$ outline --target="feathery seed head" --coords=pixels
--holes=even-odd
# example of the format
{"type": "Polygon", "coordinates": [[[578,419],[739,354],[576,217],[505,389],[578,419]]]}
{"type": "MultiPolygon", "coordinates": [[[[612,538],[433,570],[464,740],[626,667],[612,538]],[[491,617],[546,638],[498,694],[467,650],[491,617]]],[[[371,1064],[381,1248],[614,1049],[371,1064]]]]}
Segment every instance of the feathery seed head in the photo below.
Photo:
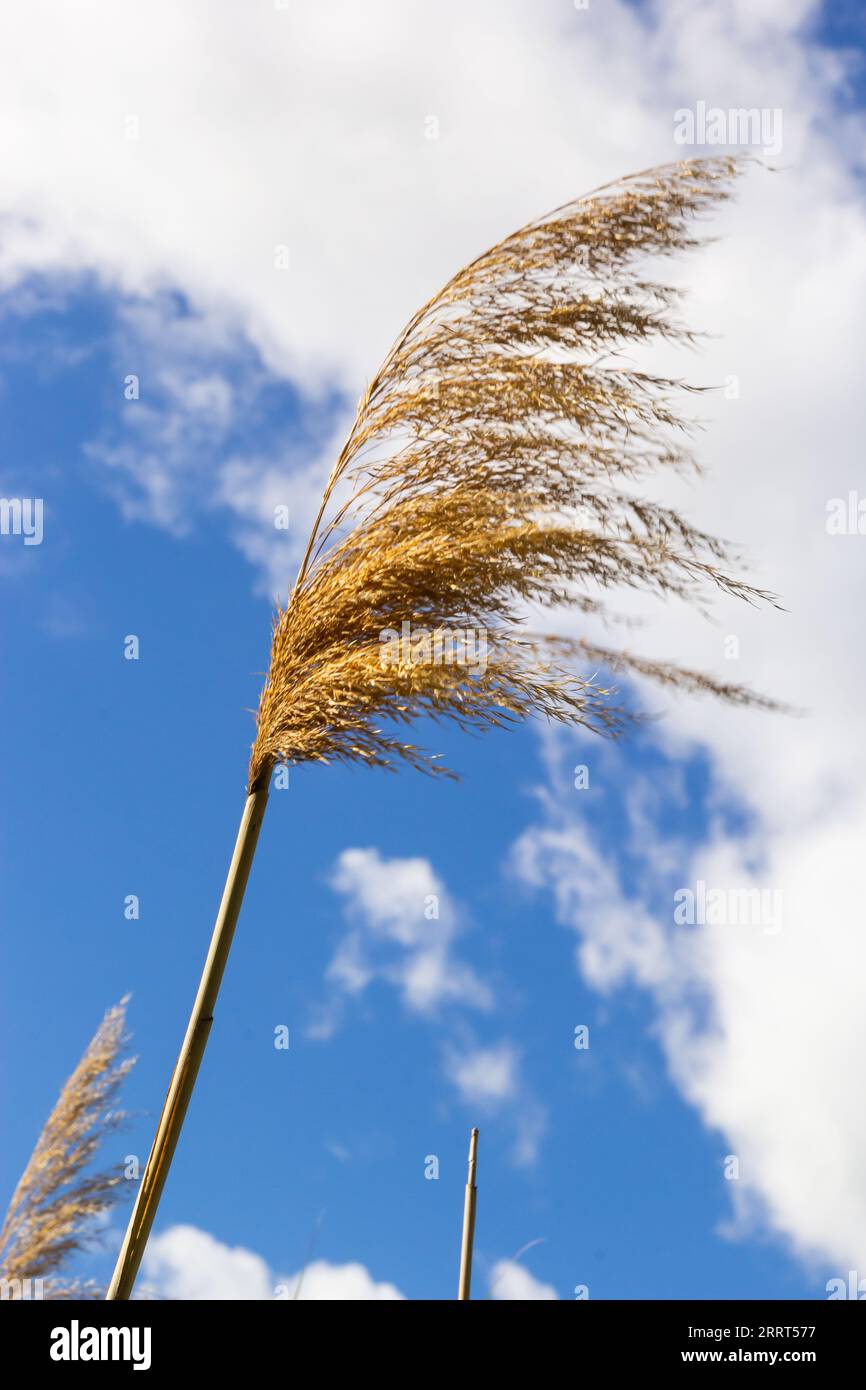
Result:
{"type": "Polygon", "coordinates": [[[588,613],[606,612],[598,593],[621,585],[697,601],[708,584],[749,601],[772,598],[727,573],[731,557],[723,542],[690,526],[678,513],[635,495],[632,484],[659,469],[696,466],[683,441],[689,428],[677,405],[683,384],[618,365],[621,347],[661,336],[689,342],[693,336],[671,317],[678,292],[639,275],[640,259],[672,255],[697,245],[696,217],[727,197],[739,160],[723,157],[680,163],[638,174],[559,209],[514,233],[458,272],[411,320],[360,400],[355,422],[331,473],[295,587],[275,619],[269,672],[262,692],[249,772],[250,788],[262,784],[276,761],[352,761],[390,768],[401,759],[427,771],[443,769],[424,751],[399,739],[394,728],[427,713],[479,730],[535,714],[615,734],[627,718],[588,672],[601,663],[741,703],[773,703],[710,677],[621,652],[531,635],[521,627],[526,606],[566,604],[588,613]],[[483,634],[484,663],[434,659],[446,633],[483,634]],[[384,634],[408,631],[419,636],[383,660],[384,634]]]}
{"type": "MultiPolygon", "coordinates": [[[[11,1287],[15,1282],[56,1276],[74,1253],[83,1248],[94,1219],[107,1211],[121,1196],[122,1173],[119,1169],[94,1173],[87,1172],[103,1138],[123,1120],[123,1113],[114,1108],[119,1089],[135,1059],[120,1056],[125,1045],[126,998],[109,1010],[76,1068],[64,1086],[13,1195],[0,1234],[0,1277],[11,1287]]],[[[50,1278],[48,1296],[52,1298],[100,1297],[98,1290],[89,1285],[50,1278]]]]}

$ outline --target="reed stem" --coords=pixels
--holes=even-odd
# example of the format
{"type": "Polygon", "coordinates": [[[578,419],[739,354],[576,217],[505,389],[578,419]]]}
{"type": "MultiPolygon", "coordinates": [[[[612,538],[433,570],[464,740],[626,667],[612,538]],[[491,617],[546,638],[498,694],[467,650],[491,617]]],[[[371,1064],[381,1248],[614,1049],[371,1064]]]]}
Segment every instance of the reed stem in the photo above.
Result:
{"type": "Polygon", "coordinates": [[[458,1292],[458,1300],[470,1300],[470,1293],[477,1193],[476,1180],[478,1129],[473,1127],[470,1137],[467,1184],[465,1190],[464,1213],[458,1292]]]}
{"type": "Polygon", "coordinates": [[[269,787],[267,779],[262,787],[248,794],[209,949],[185,1037],[172,1076],[167,1096],[111,1282],[106,1296],[106,1300],[126,1300],[130,1298],[178,1140],[213,1021],[213,1014],[267,804],[269,787]]]}

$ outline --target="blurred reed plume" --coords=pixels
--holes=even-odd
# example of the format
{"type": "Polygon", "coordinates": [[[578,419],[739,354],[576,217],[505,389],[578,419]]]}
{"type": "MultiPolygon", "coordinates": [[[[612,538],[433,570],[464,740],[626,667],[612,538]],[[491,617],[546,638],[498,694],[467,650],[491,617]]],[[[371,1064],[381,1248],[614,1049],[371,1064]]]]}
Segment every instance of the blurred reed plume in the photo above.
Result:
{"type": "Polygon", "coordinates": [[[742,704],[773,705],[749,690],[679,666],[574,640],[531,635],[524,623],[527,611],[563,604],[587,615],[607,614],[605,594],[619,587],[702,603],[712,589],[749,601],[774,599],[743,581],[724,542],[691,526],[679,513],[639,495],[642,481],[659,470],[693,468],[680,383],[622,365],[621,350],[661,337],[688,343],[694,336],[675,318],[677,292],[640,269],[643,260],[668,257],[697,245],[700,216],[728,196],[739,163],[722,157],[684,162],[641,173],[574,201],[509,236],[459,271],[409,322],[360,400],[355,422],[330,475],[293,590],[275,620],[269,671],[262,692],[248,776],[248,796],[205,969],[109,1295],[126,1299],[131,1291],[203,1054],[276,763],[339,761],[440,770],[434,757],[400,737],[400,727],[424,714],[480,730],[535,714],[615,734],[628,717],[593,673],[603,665],[742,704]]]}
{"type": "Polygon", "coordinates": [[[50,1299],[100,1297],[99,1289],[62,1276],[69,1260],[85,1245],[95,1220],[106,1214],[121,1196],[122,1171],[119,1167],[96,1173],[88,1171],[102,1141],[125,1119],[124,1112],[115,1108],[119,1090],[135,1059],[124,1056],[126,998],[109,1010],[70,1078],[66,1082],[13,1195],[0,1232],[0,1276],[13,1299],[15,1286],[37,1279],[45,1279],[44,1296],[50,1299]]]}

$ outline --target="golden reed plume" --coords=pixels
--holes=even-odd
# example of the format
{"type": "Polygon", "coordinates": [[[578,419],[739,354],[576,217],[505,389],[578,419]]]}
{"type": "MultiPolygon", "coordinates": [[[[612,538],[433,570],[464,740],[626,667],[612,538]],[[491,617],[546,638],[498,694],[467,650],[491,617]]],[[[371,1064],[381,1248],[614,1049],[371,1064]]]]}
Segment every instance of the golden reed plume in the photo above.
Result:
{"type": "Polygon", "coordinates": [[[122,1171],[118,1168],[92,1174],[88,1170],[102,1141],[126,1116],[114,1107],[120,1087],[135,1059],[120,1056],[125,1045],[125,999],[108,1011],[78,1065],[64,1086],[13,1195],[0,1234],[0,1277],[4,1282],[4,1297],[32,1296],[33,1280],[48,1280],[43,1296],[53,1298],[100,1297],[99,1291],[87,1284],[58,1277],[72,1256],[85,1245],[95,1219],[106,1213],[121,1196],[122,1171]]]}
{"type": "Polygon", "coordinates": [[[413,317],[364,393],[351,432],[330,474],[293,591],[275,619],[270,666],[261,697],[243,817],[200,986],[108,1297],[129,1298],[200,1064],[267,801],[271,770],[277,762],[346,761],[391,768],[402,760],[427,771],[440,768],[427,752],[398,737],[400,727],[425,714],[480,730],[534,714],[615,733],[625,717],[586,670],[604,665],[740,703],[772,703],[712,676],[583,642],[532,635],[522,627],[528,610],[563,604],[587,614],[607,614],[603,595],[618,586],[699,601],[711,586],[746,600],[773,599],[730,573],[731,559],[723,542],[690,526],[677,512],[639,497],[638,484],[655,470],[693,468],[686,421],[676,406],[682,384],[619,365],[617,350],[660,337],[689,342],[693,336],[675,320],[676,290],[647,277],[640,264],[697,246],[700,215],[728,196],[738,161],[724,157],[679,163],[639,174],[569,204],[516,232],[463,268],[413,317]]]}
{"type": "Polygon", "coordinates": [[[768,598],[726,571],[727,547],[668,509],[643,500],[630,485],[658,469],[696,467],[682,440],[688,425],[675,407],[681,384],[616,365],[616,349],[659,336],[688,341],[694,336],[672,318],[675,290],[641,277],[640,261],[695,246],[695,216],[727,196],[737,161],[726,157],[682,163],[634,176],[531,223],[464,267],[413,317],[361,399],[353,427],[331,473],[294,590],[277,619],[249,772],[250,789],[263,784],[276,761],[344,760],[388,767],[398,758],[432,770],[436,766],[423,751],[397,738],[392,727],[427,714],[481,729],[532,713],[615,732],[621,717],[604,690],[574,670],[603,663],[739,701],[764,701],[735,686],[624,653],[529,636],[518,623],[527,605],[566,605],[604,615],[598,593],[622,585],[690,599],[709,583],[743,598],[768,598]],[[483,641],[484,661],[467,662],[441,634],[469,634],[470,657],[483,641]],[[430,658],[437,633],[451,660],[430,658]],[[393,650],[382,644],[387,632],[408,634],[393,650]]]}

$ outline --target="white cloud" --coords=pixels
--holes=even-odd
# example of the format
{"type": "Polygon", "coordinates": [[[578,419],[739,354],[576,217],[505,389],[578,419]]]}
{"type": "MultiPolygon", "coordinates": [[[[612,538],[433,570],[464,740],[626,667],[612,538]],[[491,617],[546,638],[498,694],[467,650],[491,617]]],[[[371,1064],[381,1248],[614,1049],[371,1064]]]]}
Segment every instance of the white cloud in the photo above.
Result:
{"type": "MultiPolygon", "coordinates": [[[[817,394],[834,414],[859,359],[864,217],[846,162],[862,148],[862,122],[831,123],[834,100],[845,75],[841,58],[819,53],[804,27],[818,5],[684,0],[638,9],[622,0],[577,9],[563,0],[446,0],[434,8],[420,0],[336,0],[327,6],[236,6],[224,0],[155,1],[146,8],[96,0],[83,12],[42,0],[0,14],[1,282],[23,303],[28,276],[73,286],[90,274],[156,321],[161,352],[185,334],[170,298],[177,291],[190,303],[193,344],[232,364],[232,399],[200,360],[201,378],[180,378],[181,399],[159,396],[162,425],[143,409],[133,430],[97,442],[120,493],[126,510],[178,530],[212,502],[210,486],[185,487],[192,454],[219,477],[220,500],[237,510],[236,538],[271,590],[284,588],[292,569],[274,537],[266,504],[286,476],[313,468],[324,478],[335,390],[353,402],[409,314],[464,261],[522,222],[607,179],[686,152],[673,141],[674,111],[696,101],[784,109],[786,174],[771,182],[759,177],[729,225],[737,236],[701,261],[702,311],[725,337],[707,366],[740,373],[743,389],[722,443],[734,477],[707,503],[742,535],[735,500],[767,493],[792,474],[786,450],[821,461],[822,432],[807,428],[817,394]],[[248,402],[236,395],[239,377],[252,389],[270,379],[294,383],[323,427],[314,447],[224,459],[226,408],[243,425],[248,402]]],[[[296,549],[307,511],[300,505],[290,545],[296,549]]]]}
{"type": "MultiPolygon", "coordinates": [[[[251,9],[191,0],[182,10],[158,0],[144,16],[132,6],[95,3],[82,15],[38,0],[23,13],[5,16],[0,50],[7,226],[0,267],[9,284],[35,268],[61,273],[92,267],[125,292],[150,294],[167,283],[183,288],[201,310],[233,317],[273,369],[317,389],[326,375],[356,391],[401,322],[460,261],[476,251],[480,220],[488,239],[575,191],[574,177],[591,182],[646,140],[644,101],[651,100],[652,81],[620,87],[620,119],[595,122],[592,151],[578,133],[613,104],[598,57],[619,44],[619,71],[639,55],[640,27],[625,5],[611,6],[612,16],[577,13],[554,4],[480,3],[469,9],[450,0],[434,12],[421,3],[338,1],[327,8],[265,5],[251,9]],[[484,215],[479,219],[477,170],[484,167],[484,215]],[[288,269],[275,268],[275,247],[288,250],[288,269]],[[439,121],[439,139],[425,138],[431,113],[439,121]],[[40,54],[40,83],[32,81],[32,53],[40,54]]],[[[670,120],[657,131],[658,153],[670,151],[670,120]]]]}
{"type": "Polygon", "coordinates": [[[538,1280],[521,1265],[513,1261],[504,1259],[495,1263],[490,1274],[490,1294],[493,1299],[500,1301],[542,1301],[557,1300],[558,1296],[554,1287],[538,1280]]]}
{"type": "Polygon", "coordinates": [[[283,603],[297,573],[306,538],[321,500],[323,471],[317,453],[312,464],[299,465],[297,445],[287,442],[282,449],[283,456],[275,458],[266,454],[229,457],[219,468],[216,494],[219,504],[233,512],[236,519],[235,543],[260,578],[256,589],[269,598],[283,603]],[[283,526],[283,516],[287,513],[288,527],[283,526]],[[275,523],[279,508],[280,524],[275,523]]]}
{"type": "Polygon", "coordinates": [[[614,863],[598,852],[588,820],[563,813],[555,823],[529,829],[515,848],[515,866],[526,882],[551,886],[559,919],[578,933],[577,963],[588,982],[605,994],[628,982],[648,990],[657,1007],[657,1032],[674,1081],[739,1162],[739,1180],[724,1184],[734,1205],[734,1231],[742,1233],[763,1222],[805,1258],[832,1259],[845,1268],[866,1262],[866,1201],[860,1179],[866,1160],[866,1118],[856,1102],[866,1031],[859,984],[864,968],[863,909],[853,888],[863,828],[859,822],[735,840],[717,831],[706,845],[690,846],[682,855],[680,884],[780,889],[783,906],[780,931],[775,919],[748,925],[676,926],[672,892],[660,912],[653,866],[656,840],[641,827],[642,840],[629,846],[642,864],[639,896],[626,896],[614,863]]]}
{"type": "MultiPolygon", "coordinates": [[[[355,1262],[335,1267],[322,1259],[311,1263],[303,1273],[298,1296],[299,1301],[390,1301],[401,1300],[403,1296],[394,1285],[387,1283],[376,1283],[363,1265],[355,1262]]],[[[293,1297],[299,1275],[287,1282],[293,1297]]]]}
{"type": "Polygon", "coordinates": [[[516,1167],[531,1167],[538,1161],[541,1142],[547,1130],[547,1110],[538,1100],[526,1080],[519,1050],[510,1040],[504,1039],[496,1043],[479,1045],[465,1035],[449,1043],[444,1052],[445,1075],[474,1120],[484,1115],[505,1117],[513,1131],[511,1158],[516,1167]]]}
{"type": "MultiPolygon", "coordinates": [[[[152,1296],[169,1300],[240,1301],[401,1301],[404,1296],[392,1283],[376,1281],[364,1265],[358,1262],[336,1265],[324,1260],[311,1261],[303,1270],[287,1276],[276,1273],[261,1256],[243,1247],[229,1247],[207,1232],[190,1225],[177,1225],[150,1239],[144,1258],[144,1290],[152,1296]]],[[[556,1289],[538,1280],[515,1260],[497,1260],[489,1274],[490,1297],[503,1301],[556,1300],[556,1289]]]]}
{"type": "Polygon", "coordinates": [[[424,858],[383,859],[375,849],[349,849],[341,852],[330,884],[344,898],[352,926],[342,940],[328,968],[328,978],[341,992],[358,995],[377,977],[395,986],[409,1011],[430,1015],[447,1003],[488,1010],[493,1004],[490,988],[453,951],[460,924],[454,904],[429,862],[424,858]]]}
{"type": "Polygon", "coordinates": [[[265,1261],[255,1253],[242,1247],[228,1247],[203,1230],[187,1225],[177,1225],[151,1239],[144,1255],[144,1274],[146,1287],[154,1289],[162,1298],[184,1300],[262,1300],[274,1297],[276,1283],[265,1261]]]}
{"type": "Polygon", "coordinates": [[[518,1055],[513,1046],[506,1042],[467,1053],[453,1052],[448,1059],[448,1073],[463,1102],[486,1109],[515,1099],[519,1090],[518,1072],[519,1068],[518,1055]]]}
{"type": "Polygon", "coordinates": [[[109,347],[114,368],[113,411],[86,450],[126,519],[145,521],[182,536],[190,532],[196,518],[220,501],[214,486],[215,462],[227,448],[237,418],[249,413],[265,376],[217,316],[186,312],[171,294],[158,294],[147,300],[122,300],[116,306],[109,347]]]}
{"type": "Polygon", "coordinates": [[[658,985],[669,975],[668,944],[663,930],[639,904],[624,899],[614,866],[603,858],[593,846],[582,823],[558,828],[533,829],[525,834],[515,847],[514,863],[520,876],[535,886],[545,885],[549,880],[555,894],[559,917],[569,919],[569,914],[578,910],[582,933],[577,962],[589,982],[604,993],[623,983],[627,977],[648,988],[658,985]]]}
{"type": "Polygon", "coordinates": [[[436,1022],[444,1037],[443,1054],[444,1074],[463,1106],[504,1119],[513,1131],[512,1159],[518,1167],[535,1164],[546,1127],[546,1113],[523,1076],[519,1052],[507,1039],[480,1046],[454,1007],[491,1012],[495,1000],[490,986],[456,955],[454,944],[461,926],[456,905],[428,860],[421,858],[383,858],[376,849],[347,849],[340,855],[330,884],[343,898],[350,923],[325,972],[333,991],[308,1032],[313,1038],[328,1039],[339,1025],[347,1001],[360,996],[377,979],[396,989],[409,1012],[436,1022]]]}
{"type": "Polygon", "coordinates": [[[323,1260],[312,1261],[303,1271],[289,1276],[281,1276],[272,1271],[262,1257],[242,1247],[229,1247],[208,1233],[190,1225],[177,1225],[150,1240],[144,1258],[146,1288],[158,1297],[175,1300],[243,1300],[296,1299],[300,1301],[361,1301],[398,1300],[404,1296],[390,1283],[377,1283],[361,1263],[333,1265],[323,1260]]]}

